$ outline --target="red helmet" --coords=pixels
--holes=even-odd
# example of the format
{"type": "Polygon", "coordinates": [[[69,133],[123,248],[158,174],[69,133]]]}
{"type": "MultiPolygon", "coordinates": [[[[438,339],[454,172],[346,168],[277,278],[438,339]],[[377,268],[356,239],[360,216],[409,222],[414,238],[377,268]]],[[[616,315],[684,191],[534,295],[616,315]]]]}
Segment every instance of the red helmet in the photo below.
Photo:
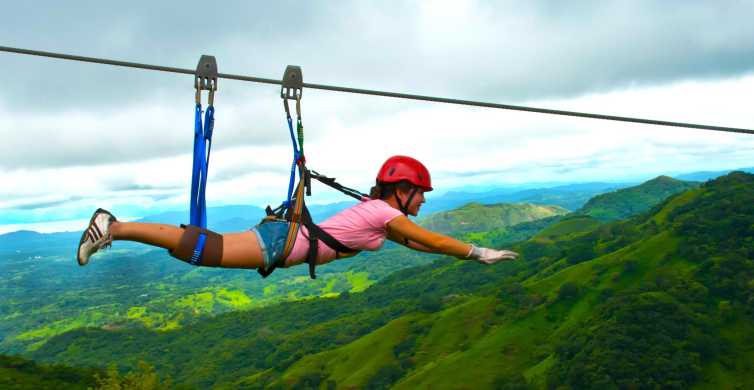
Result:
{"type": "Polygon", "coordinates": [[[419,161],[411,157],[405,156],[397,155],[389,158],[385,161],[380,169],[376,178],[378,182],[387,183],[396,183],[403,180],[407,180],[412,184],[426,191],[432,191],[431,180],[430,174],[426,167],[419,161]]]}

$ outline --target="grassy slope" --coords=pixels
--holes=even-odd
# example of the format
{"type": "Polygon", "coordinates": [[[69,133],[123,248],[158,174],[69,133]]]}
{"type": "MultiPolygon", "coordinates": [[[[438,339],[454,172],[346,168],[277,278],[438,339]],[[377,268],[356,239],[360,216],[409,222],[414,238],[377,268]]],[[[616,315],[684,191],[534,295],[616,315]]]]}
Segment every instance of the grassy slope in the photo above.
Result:
{"type": "Polygon", "coordinates": [[[570,235],[576,235],[586,233],[594,230],[600,223],[599,221],[595,220],[588,216],[570,216],[556,224],[546,227],[534,236],[535,238],[544,239],[558,238],[562,240],[569,238],[570,235]]]}
{"type": "Polygon", "coordinates": [[[327,379],[334,379],[339,385],[344,387],[361,386],[377,373],[379,369],[386,364],[395,363],[395,357],[391,349],[405,337],[409,325],[415,316],[408,315],[390,322],[383,327],[345,346],[333,350],[307,356],[302,359],[281,377],[280,382],[287,384],[304,373],[312,371],[322,371],[330,373],[327,379]]]}
{"type": "MultiPolygon", "coordinates": [[[[399,383],[397,388],[404,386],[413,387],[411,378],[421,378],[423,372],[431,372],[438,362],[446,359],[455,360],[459,354],[458,350],[471,347],[471,342],[484,334],[485,324],[491,317],[491,312],[494,307],[494,299],[486,298],[467,298],[464,303],[431,315],[419,313],[404,316],[387,324],[379,329],[345,346],[306,357],[295,364],[280,379],[281,384],[290,385],[311,371],[321,371],[329,374],[324,380],[333,380],[340,387],[363,387],[385,365],[400,363],[393,350],[401,343],[405,342],[410,333],[411,328],[417,329],[422,335],[416,346],[416,372],[412,377],[399,383]]],[[[464,367],[456,366],[456,369],[463,371],[464,367]]]]}
{"type": "MultiPolygon", "coordinates": [[[[532,383],[540,383],[544,380],[536,368],[553,358],[548,347],[561,336],[581,324],[593,311],[597,294],[604,288],[635,284],[637,278],[651,277],[651,270],[672,248],[672,240],[662,234],[630,249],[570,267],[543,279],[534,277],[524,282],[527,288],[554,301],[559,287],[568,281],[591,285],[578,300],[542,306],[524,318],[508,320],[485,329],[485,322],[492,320],[496,302],[489,297],[474,298],[461,305],[455,306],[435,314],[420,322],[431,329],[418,345],[416,367],[414,371],[395,385],[395,389],[434,388],[465,388],[472,389],[493,388],[493,382],[498,378],[515,377],[525,372],[532,383]],[[631,275],[624,275],[613,281],[613,274],[620,272],[624,259],[643,256],[642,270],[631,275]],[[599,277],[592,267],[596,262],[610,265],[599,277]]],[[[343,386],[363,387],[380,366],[396,360],[390,351],[401,341],[408,321],[417,320],[408,316],[394,321],[382,328],[346,346],[306,358],[292,366],[283,376],[290,383],[296,383],[295,379],[314,369],[329,373],[328,378],[343,386]],[[354,358],[363,365],[361,375],[348,375],[353,371],[336,368],[354,358]]]]}
{"type": "MultiPolygon", "coordinates": [[[[478,306],[473,309],[481,311],[467,319],[463,310],[449,310],[444,316],[454,316],[454,324],[447,321],[445,327],[440,327],[442,332],[457,335],[459,343],[439,343],[430,338],[424,341],[423,348],[434,350],[434,354],[426,357],[425,363],[408,376],[396,384],[396,388],[402,389],[425,388],[462,388],[471,389],[492,387],[495,379],[501,376],[514,376],[530,365],[525,359],[521,359],[522,353],[530,351],[540,340],[528,336],[537,325],[534,321],[519,322],[513,321],[487,328],[486,323],[494,310],[495,302],[488,299],[481,298],[470,302],[466,306],[478,306]],[[466,329],[472,330],[467,334],[466,329]]],[[[433,327],[432,331],[437,333],[441,333],[433,327]]]]}

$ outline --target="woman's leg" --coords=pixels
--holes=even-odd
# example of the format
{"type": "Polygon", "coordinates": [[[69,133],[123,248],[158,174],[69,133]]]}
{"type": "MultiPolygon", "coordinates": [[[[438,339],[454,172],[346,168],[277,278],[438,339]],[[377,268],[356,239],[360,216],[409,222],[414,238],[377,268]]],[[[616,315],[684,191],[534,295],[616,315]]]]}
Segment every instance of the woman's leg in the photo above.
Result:
{"type": "MultiPolygon", "coordinates": [[[[184,232],[183,228],[172,225],[152,223],[124,222],[115,221],[110,226],[110,233],[113,240],[126,240],[139,242],[163,248],[172,251],[176,249],[184,232]]],[[[223,234],[223,251],[220,266],[230,268],[258,268],[264,265],[262,252],[256,236],[251,230],[244,232],[223,234]]]]}

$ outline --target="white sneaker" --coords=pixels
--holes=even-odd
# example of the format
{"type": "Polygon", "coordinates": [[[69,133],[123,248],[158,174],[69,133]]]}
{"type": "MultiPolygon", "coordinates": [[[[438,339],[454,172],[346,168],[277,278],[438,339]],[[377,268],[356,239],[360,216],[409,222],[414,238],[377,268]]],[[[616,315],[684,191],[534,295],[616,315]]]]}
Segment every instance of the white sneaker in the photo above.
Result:
{"type": "Polygon", "coordinates": [[[110,246],[112,242],[112,238],[109,232],[109,228],[112,222],[117,221],[115,217],[109,212],[103,209],[99,208],[94,213],[87,228],[82,235],[77,253],[78,265],[83,266],[87,264],[91,255],[95,253],[99,250],[110,246]]]}

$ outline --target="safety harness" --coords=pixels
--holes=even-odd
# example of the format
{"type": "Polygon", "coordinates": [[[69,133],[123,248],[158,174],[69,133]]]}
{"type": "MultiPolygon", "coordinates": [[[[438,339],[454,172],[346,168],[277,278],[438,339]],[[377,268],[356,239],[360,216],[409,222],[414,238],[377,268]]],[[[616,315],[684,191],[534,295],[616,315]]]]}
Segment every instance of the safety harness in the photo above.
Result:
{"type": "MultiPolygon", "coordinates": [[[[267,269],[261,268],[256,269],[264,277],[268,277],[277,267],[285,267],[285,260],[292,250],[301,226],[306,227],[309,246],[306,261],[309,265],[309,272],[312,279],[316,279],[315,270],[320,240],[336,252],[336,258],[353,256],[359,252],[346,246],[314,223],[305,203],[305,196],[311,196],[311,179],[317,180],[335,189],[362,201],[367,195],[337,183],[334,179],[307,169],[304,153],[304,137],[301,113],[301,100],[303,85],[301,68],[297,66],[288,66],[284,74],[281,91],[288,126],[293,147],[293,159],[288,189],[287,198],[280,206],[273,210],[269,205],[266,209],[267,215],[259,224],[275,221],[283,221],[289,224],[284,251],[278,260],[267,269]],[[295,135],[288,100],[296,100],[297,130],[295,135]],[[297,170],[298,172],[298,185],[294,188],[297,170]]],[[[196,98],[192,180],[190,202],[190,225],[180,225],[186,229],[178,248],[170,254],[194,265],[204,265],[217,266],[222,253],[222,237],[218,234],[207,230],[206,191],[208,169],[214,124],[214,93],[217,89],[218,70],[215,57],[204,55],[200,59],[195,76],[196,98]],[[202,122],[201,90],[209,91],[208,105],[202,122]]]]}
{"type": "Polygon", "coordinates": [[[360,252],[345,245],[314,223],[305,202],[305,196],[311,196],[311,178],[316,180],[361,201],[368,195],[337,183],[334,178],[328,177],[307,169],[304,151],[304,136],[301,112],[301,102],[303,83],[301,68],[297,66],[288,66],[284,74],[281,91],[288,127],[293,147],[293,158],[287,198],[281,205],[274,209],[268,206],[266,210],[267,215],[259,224],[275,221],[283,221],[289,223],[285,247],[283,253],[276,262],[267,269],[260,268],[256,269],[260,275],[266,278],[278,267],[285,267],[285,261],[292,250],[301,226],[306,227],[309,246],[305,262],[309,264],[309,274],[312,279],[316,278],[315,270],[320,240],[336,252],[336,258],[350,257],[360,252]],[[288,100],[296,100],[296,133],[294,136],[293,123],[288,100]],[[298,184],[294,190],[296,171],[298,171],[298,184]]]}

